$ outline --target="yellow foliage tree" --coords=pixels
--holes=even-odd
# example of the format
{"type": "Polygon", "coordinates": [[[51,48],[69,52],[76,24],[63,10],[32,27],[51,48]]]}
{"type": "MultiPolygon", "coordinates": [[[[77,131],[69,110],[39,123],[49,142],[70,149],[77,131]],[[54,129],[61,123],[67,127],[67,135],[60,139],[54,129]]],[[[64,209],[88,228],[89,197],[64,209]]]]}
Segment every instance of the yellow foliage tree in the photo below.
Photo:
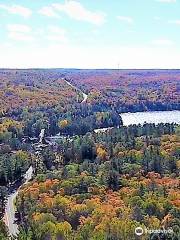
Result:
{"type": "Polygon", "coordinates": [[[97,149],[97,155],[100,159],[105,160],[107,159],[107,155],[108,155],[106,150],[101,146],[100,145],[97,149]]]}
{"type": "Polygon", "coordinates": [[[65,119],[58,122],[60,123],[58,124],[60,128],[64,129],[64,128],[68,126],[69,122],[69,121],[65,119]]]}

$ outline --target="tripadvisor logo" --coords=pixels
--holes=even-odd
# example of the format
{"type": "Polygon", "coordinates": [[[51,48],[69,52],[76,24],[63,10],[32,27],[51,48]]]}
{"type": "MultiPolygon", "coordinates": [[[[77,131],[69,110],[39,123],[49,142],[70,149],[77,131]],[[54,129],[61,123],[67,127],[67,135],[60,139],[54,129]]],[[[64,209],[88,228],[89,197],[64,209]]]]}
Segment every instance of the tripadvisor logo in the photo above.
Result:
{"type": "Polygon", "coordinates": [[[139,236],[143,235],[144,231],[142,227],[139,227],[135,228],[135,233],[138,237],[139,236]]]}
{"type": "Polygon", "coordinates": [[[146,229],[148,228],[143,229],[142,227],[136,227],[135,230],[135,234],[138,236],[140,236],[144,234],[144,233],[146,234],[150,234],[155,233],[160,234],[164,233],[162,234],[168,234],[166,233],[171,234],[173,233],[173,229],[169,228],[170,229],[155,229],[157,230],[153,229],[146,229]]]}

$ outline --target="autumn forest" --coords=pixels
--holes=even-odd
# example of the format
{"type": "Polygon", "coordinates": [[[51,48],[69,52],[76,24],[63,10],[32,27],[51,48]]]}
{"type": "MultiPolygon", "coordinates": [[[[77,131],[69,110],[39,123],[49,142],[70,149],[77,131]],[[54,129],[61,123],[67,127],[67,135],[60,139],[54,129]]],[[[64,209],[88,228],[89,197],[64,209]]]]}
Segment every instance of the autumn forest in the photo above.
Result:
{"type": "Polygon", "coordinates": [[[153,123],[135,124],[126,126],[121,118],[122,113],[129,113],[153,111],[167,111],[180,110],[180,70],[90,70],[68,69],[31,69],[27,70],[5,69],[0,69],[0,240],[12,239],[25,240],[131,240],[180,240],[180,126],[176,123],[153,123]],[[139,227],[145,231],[139,237],[134,230],[139,227]],[[28,180],[24,177],[30,167],[33,171],[28,180]],[[12,205],[7,210],[7,204],[12,205]],[[147,230],[160,230],[152,232],[147,230]]]}

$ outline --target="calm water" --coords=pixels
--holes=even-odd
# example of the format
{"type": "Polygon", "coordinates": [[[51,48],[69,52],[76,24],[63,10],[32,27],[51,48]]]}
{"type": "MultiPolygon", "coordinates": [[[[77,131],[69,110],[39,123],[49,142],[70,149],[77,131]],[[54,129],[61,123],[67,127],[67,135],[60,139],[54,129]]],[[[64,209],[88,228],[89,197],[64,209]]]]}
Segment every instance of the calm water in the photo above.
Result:
{"type": "Polygon", "coordinates": [[[175,123],[180,124],[180,111],[157,111],[155,112],[144,112],[130,113],[126,113],[120,114],[122,118],[123,122],[124,125],[127,126],[133,124],[143,124],[144,122],[149,123],[156,123],[154,124],[163,123],[175,123]]]}

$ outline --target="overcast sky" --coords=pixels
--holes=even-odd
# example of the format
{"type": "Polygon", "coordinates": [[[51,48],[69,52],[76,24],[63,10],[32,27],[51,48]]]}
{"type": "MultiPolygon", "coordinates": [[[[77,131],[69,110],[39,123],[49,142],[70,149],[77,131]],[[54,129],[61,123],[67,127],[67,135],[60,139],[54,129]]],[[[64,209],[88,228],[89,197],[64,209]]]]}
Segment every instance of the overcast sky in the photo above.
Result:
{"type": "Polygon", "coordinates": [[[66,67],[75,68],[175,68],[180,68],[180,0],[78,0],[16,0],[0,0],[0,67],[23,68],[42,67],[49,68],[54,67],[62,68],[66,67]]]}

